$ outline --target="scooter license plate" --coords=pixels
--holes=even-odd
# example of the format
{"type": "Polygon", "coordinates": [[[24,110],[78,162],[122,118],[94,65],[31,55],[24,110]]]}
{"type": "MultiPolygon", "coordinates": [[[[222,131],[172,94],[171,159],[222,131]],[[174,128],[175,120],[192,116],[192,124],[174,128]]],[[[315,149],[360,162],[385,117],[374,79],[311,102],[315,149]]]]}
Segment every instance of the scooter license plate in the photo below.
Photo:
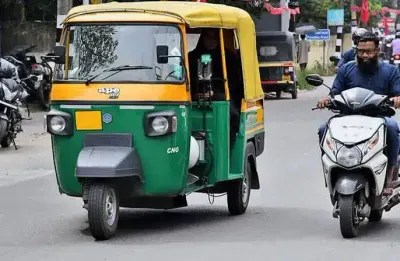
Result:
{"type": "Polygon", "coordinates": [[[400,60],[394,60],[395,65],[396,64],[400,64],[400,60]]]}

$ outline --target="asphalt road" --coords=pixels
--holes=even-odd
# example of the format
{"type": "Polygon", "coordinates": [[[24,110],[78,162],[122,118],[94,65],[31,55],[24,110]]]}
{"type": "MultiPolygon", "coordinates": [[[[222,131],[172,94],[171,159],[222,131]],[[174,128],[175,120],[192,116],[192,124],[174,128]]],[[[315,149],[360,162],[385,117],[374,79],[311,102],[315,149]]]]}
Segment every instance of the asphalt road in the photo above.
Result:
{"type": "Polygon", "coordinates": [[[236,217],[229,216],[225,197],[215,199],[215,204],[209,205],[207,196],[191,194],[188,198],[189,208],[167,211],[137,210],[122,210],[118,234],[110,241],[96,242],[91,236],[88,227],[86,210],[82,209],[81,200],[59,195],[54,177],[49,137],[43,133],[43,113],[34,114],[34,120],[25,124],[25,131],[19,140],[21,147],[17,152],[13,148],[0,150],[0,261],[23,260],[48,261],[75,260],[175,260],[336,260],[399,260],[400,252],[395,247],[400,245],[400,213],[398,207],[385,214],[381,223],[363,225],[359,238],[346,240],[341,237],[338,220],[332,218],[332,207],[322,177],[317,140],[317,128],[331,113],[327,111],[310,111],[318,98],[328,92],[323,86],[313,91],[300,93],[298,99],[266,100],[266,145],[264,154],[258,158],[258,169],[260,174],[261,190],[251,192],[251,202],[246,214],[236,217]]]}

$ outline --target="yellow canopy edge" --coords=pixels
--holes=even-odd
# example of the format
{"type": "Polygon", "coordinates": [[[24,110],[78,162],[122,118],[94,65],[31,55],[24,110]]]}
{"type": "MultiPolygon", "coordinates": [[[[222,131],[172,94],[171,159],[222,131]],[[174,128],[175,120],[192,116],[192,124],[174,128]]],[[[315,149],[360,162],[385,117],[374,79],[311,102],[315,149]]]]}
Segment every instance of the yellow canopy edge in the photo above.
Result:
{"type": "Polygon", "coordinates": [[[143,13],[148,12],[154,15],[160,23],[160,15],[165,16],[165,22],[181,21],[182,24],[186,24],[190,27],[212,27],[236,29],[241,51],[245,90],[245,100],[249,102],[265,98],[261,85],[256,47],[256,36],[254,23],[250,15],[245,11],[239,8],[218,4],[213,4],[196,2],[174,1],[152,1],[150,2],[143,2],[121,3],[115,2],[92,5],[83,5],[72,8],[63,23],[74,22],[89,22],[91,16],[95,20],[95,14],[104,13],[111,13],[116,12],[115,16],[107,16],[108,21],[116,22],[121,20],[126,21],[127,16],[118,16],[123,12],[127,12],[131,13],[131,21],[143,20],[143,13]]]}

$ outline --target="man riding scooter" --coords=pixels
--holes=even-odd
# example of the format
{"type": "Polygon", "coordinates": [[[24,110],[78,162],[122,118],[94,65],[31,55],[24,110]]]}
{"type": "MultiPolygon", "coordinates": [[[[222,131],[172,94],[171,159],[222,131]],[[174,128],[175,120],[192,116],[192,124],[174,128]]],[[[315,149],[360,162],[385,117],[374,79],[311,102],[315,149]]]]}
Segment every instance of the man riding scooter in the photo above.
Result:
{"type": "MultiPolygon", "coordinates": [[[[333,95],[340,94],[342,91],[356,87],[360,87],[374,91],[376,94],[389,95],[396,108],[400,108],[400,73],[395,66],[385,63],[379,62],[378,55],[380,50],[379,45],[379,38],[373,33],[367,32],[359,39],[356,50],[356,61],[350,62],[342,66],[339,70],[332,87],[331,91],[333,95]]],[[[387,155],[388,159],[387,176],[387,184],[383,195],[391,195],[393,192],[393,182],[397,180],[398,174],[394,173],[400,148],[399,127],[396,121],[388,117],[385,117],[387,128],[387,155]]],[[[327,127],[327,122],[320,127],[318,132],[320,144],[327,127]]],[[[322,109],[329,103],[329,98],[321,98],[318,103],[318,107],[322,109]]]]}
{"type": "Polygon", "coordinates": [[[365,29],[363,28],[359,28],[353,33],[352,38],[352,40],[354,44],[354,47],[351,49],[345,52],[340,60],[337,65],[336,70],[338,70],[345,64],[351,61],[354,61],[356,57],[356,47],[360,38],[364,33],[369,32],[365,29]]]}

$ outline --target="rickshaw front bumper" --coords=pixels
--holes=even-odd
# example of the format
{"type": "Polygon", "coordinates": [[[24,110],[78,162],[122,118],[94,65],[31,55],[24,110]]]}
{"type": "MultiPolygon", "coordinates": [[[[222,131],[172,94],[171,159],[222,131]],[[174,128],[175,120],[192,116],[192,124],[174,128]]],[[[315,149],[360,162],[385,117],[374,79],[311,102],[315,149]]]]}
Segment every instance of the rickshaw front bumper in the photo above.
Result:
{"type": "Polygon", "coordinates": [[[140,158],[135,148],[131,148],[131,140],[129,135],[121,134],[106,134],[88,135],[85,136],[84,147],[80,152],[78,156],[76,168],[76,177],[81,178],[116,178],[138,176],[143,182],[143,176],[140,158]]]}

